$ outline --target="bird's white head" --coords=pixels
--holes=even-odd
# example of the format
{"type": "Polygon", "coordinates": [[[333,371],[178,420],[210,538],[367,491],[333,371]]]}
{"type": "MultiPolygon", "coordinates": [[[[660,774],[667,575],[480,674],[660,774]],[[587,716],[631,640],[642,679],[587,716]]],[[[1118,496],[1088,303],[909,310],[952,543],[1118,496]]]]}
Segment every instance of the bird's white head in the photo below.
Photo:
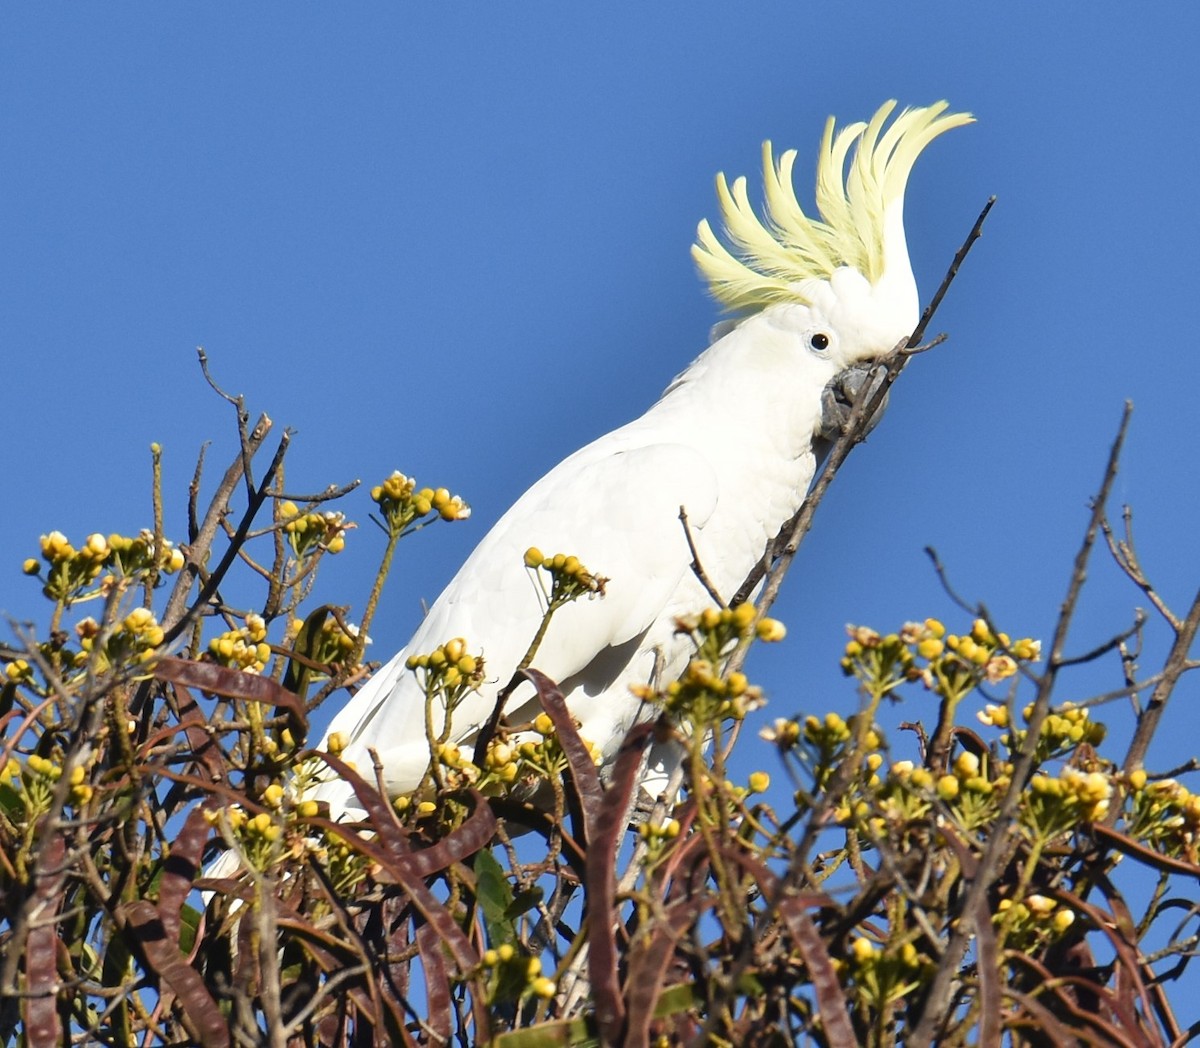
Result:
{"type": "Polygon", "coordinates": [[[777,309],[791,322],[813,329],[827,343],[826,354],[840,368],[887,353],[916,328],[920,306],[905,239],[903,212],[905,188],[916,158],[933,139],[948,130],[972,122],[970,114],[947,112],[948,102],[904,110],[887,125],[897,103],[888,100],[867,123],[853,123],[834,135],[834,118],[828,119],[818,157],[815,196],[819,219],[808,217],[797,200],[791,176],[797,153],[790,149],[774,160],[770,141],[763,144],[765,221],[756,217],[742,176],[729,185],[722,173],[716,179],[728,249],[705,221],[701,221],[692,254],[713,295],[730,311],[744,314],[777,309]],[[846,157],[855,149],[847,171],[846,157]]]}

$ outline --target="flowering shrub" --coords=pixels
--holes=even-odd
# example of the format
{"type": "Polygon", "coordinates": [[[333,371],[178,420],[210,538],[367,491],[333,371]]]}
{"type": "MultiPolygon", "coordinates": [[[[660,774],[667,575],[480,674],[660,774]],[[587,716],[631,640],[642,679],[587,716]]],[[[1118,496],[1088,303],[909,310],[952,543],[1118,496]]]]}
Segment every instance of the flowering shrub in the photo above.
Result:
{"type": "MultiPolygon", "coordinates": [[[[747,647],[786,638],[762,602],[701,609],[677,622],[693,653],[679,679],[637,689],[659,716],[633,729],[610,767],[580,731],[555,683],[537,671],[537,651],[553,614],[573,600],[604,600],[604,566],[530,548],[523,561],[544,598],[544,618],[520,667],[492,667],[470,638],[450,638],[407,661],[425,692],[429,766],[419,789],[397,798],[380,795],[372,771],[342,760],[347,739],[331,735],[326,753],[305,748],[309,712],[365,679],[365,637],[399,541],[432,523],[467,519],[464,500],[395,472],[369,493],[385,537],[380,569],[356,625],[346,610],[316,603],[319,572],[343,549],[363,500],[348,488],[301,507],[281,494],[282,448],[261,478],[245,477],[270,431],[265,419],[248,433],[210,507],[177,544],[163,534],[160,490],[152,491],[154,526],[136,536],[47,534],[23,566],[49,600],[48,627],[0,650],[0,893],[0,1032],[32,1044],[494,1044],[502,1048],[568,1044],[820,1044],[1172,1043],[1182,1036],[1163,987],[1192,954],[1185,921],[1172,931],[1175,880],[1199,875],[1200,798],[1179,780],[1142,766],[1155,724],[1144,718],[1121,754],[1087,701],[1058,701],[1070,597],[1052,644],[1007,634],[982,614],[965,613],[959,633],[931,617],[886,633],[854,625],[841,656],[847,693],[814,708],[805,688],[769,697],[776,709],[809,708],[771,719],[752,772],[731,771],[739,731],[768,699],[741,668],[747,647]],[[472,752],[454,741],[451,715],[465,695],[517,669],[535,687],[543,711],[523,726],[496,720],[472,752]],[[684,756],[675,789],[639,797],[642,760],[651,743],[672,740],[684,756]],[[358,825],[332,822],[310,788],[330,774],[349,781],[366,816],[358,825]],[[227,575],[238,564],[262,591],[253,608],[225,605],[227,575]],[[884,699],[918,711],[895,738],[885,724],[884,699]],[[1135,916],[1129,890],[1138,869],[1153,883],[1135,916]],[[244,478],[246,505],[231,505],[244,478]]],[[[1185,669],[1200,610],[1165,618],[1178,640],[1150,688],[1158,710],[1185,669]]],[[[1137,565],[1114,540],[1113,552],[1132,577],[1137,565]]],[[[1104,526],[1100,498],[1089,535],[1104,526]]]]}

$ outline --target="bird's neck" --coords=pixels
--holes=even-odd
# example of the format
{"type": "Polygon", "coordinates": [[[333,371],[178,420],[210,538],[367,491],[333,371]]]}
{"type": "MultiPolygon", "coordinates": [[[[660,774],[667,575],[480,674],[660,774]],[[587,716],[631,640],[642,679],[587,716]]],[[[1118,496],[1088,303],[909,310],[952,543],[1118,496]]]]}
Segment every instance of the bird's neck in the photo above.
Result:
{"type": "Polygon", "coordinates": [[[719,490],[718,508],[703,528],[699,545],[734,553],[706,570],[726,598],[738,587],[770,541],[802,503],[814,472],[813,436],[821,415],[821,394],[829,375],[796,364],[796,346],[754,317],[703,353],[676,381],[646,417],[664,425],[674,439],[700,450],[715,471],[719,490]]]}

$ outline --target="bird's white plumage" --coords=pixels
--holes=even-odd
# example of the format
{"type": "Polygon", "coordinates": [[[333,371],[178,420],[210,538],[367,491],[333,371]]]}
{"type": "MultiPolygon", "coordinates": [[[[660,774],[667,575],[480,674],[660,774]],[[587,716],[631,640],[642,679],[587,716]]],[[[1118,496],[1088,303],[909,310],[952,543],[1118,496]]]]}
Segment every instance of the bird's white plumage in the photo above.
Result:
{"type": "MultiPolygon", "coordinates": [[[[944,113],[945,104],[904,112],[884,131],[891,102],[869,124],[853,125],[834,139],[829,124],[818,167],[818,201],[824,224],[803,217],[789,183],[794,154],[784,154],[777,168],[767,155],[768,227],[755,220],[741,180],[731,193],[720,179],[721,200],[738,260],[702,225],[695,259],[725,304],[755,310],[693,362],[645,415],[569,456],[527,491],[481,541],[406,645],[339,712],[328,729],[350,740],[344,754],[366,773],[375,750],[390,794],[415,789],[428,763],[424,692],[404,661],[459,636],[486,659],[487,683],[454,710],[451,739],[469,747],[537,630],[545,604],[522,560],[527,547],[571,554],[608,580],[604,597],[580,600],[558,610],[533,664],[559,683],[585,737],[611,758],[629,726],[648,713],[628,686],[647,681],[658,659],[666,680],[684,669],[690,642],[675,635],[675,618],[711,606],[712,600],[695,576],[679,510],[684,506],[706,574],[724,597],[733,595],[779,528],[799,507],[816,468],[813,440],[821,419],[821,391],[844,367],[886,354],[913,329],[917,319],[917,295],[903,239],[902,196],[913,160],[930,139],[970,118],[944,113]],[[842,182],[846,155],[859,142],[848,181],[842,182]],[[845,248],[866,238],[880,241],[855,254],[845,248]],[[847,221],[870,228],[844,230],[847,221]]],[[[337,815],[355,804],[347,784],[332,780],[315,791],[337,815]]],[[[517,693],[507,711],[514,722],[536,713],[529,693],[517,693]]]]}

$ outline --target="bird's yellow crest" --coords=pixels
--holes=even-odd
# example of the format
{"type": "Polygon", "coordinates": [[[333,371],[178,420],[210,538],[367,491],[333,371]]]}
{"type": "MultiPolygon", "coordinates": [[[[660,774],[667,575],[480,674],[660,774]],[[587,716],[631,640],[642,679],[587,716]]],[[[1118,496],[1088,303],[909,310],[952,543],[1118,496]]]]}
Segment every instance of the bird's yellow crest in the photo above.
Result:
{"type": "Polygon", "coordinates": [[[765,223],[754,214],[743,176],[728,184],[723,173],[715,179],[725,233],[732,251],[715,235],[707,220],[701,221],[692,256],[714,295],[726,308],[743,313],[784,301],[808,302],[800,285],[813,279],[828,279],[840,266],[854,267],[874,285],[884,273],[888,213],[894,205],[901,207],[908,178],[917,157],[934,138],[949,130],[974,121],[969,113],[947,113],[948,102],[904,110],[884,129],[897,104],[893,99],[880,107],[869,123],[852,123],[834,135],[834,117],[828,118],[818,157],[815,196],[819,219],[809,218],[796,199],[792,176],[797,151],[788,149],[775,161],[769,140],[763,144],[765,223]],[[845,162],[853,145],[855,151],[847,172],[845,162]]]}

